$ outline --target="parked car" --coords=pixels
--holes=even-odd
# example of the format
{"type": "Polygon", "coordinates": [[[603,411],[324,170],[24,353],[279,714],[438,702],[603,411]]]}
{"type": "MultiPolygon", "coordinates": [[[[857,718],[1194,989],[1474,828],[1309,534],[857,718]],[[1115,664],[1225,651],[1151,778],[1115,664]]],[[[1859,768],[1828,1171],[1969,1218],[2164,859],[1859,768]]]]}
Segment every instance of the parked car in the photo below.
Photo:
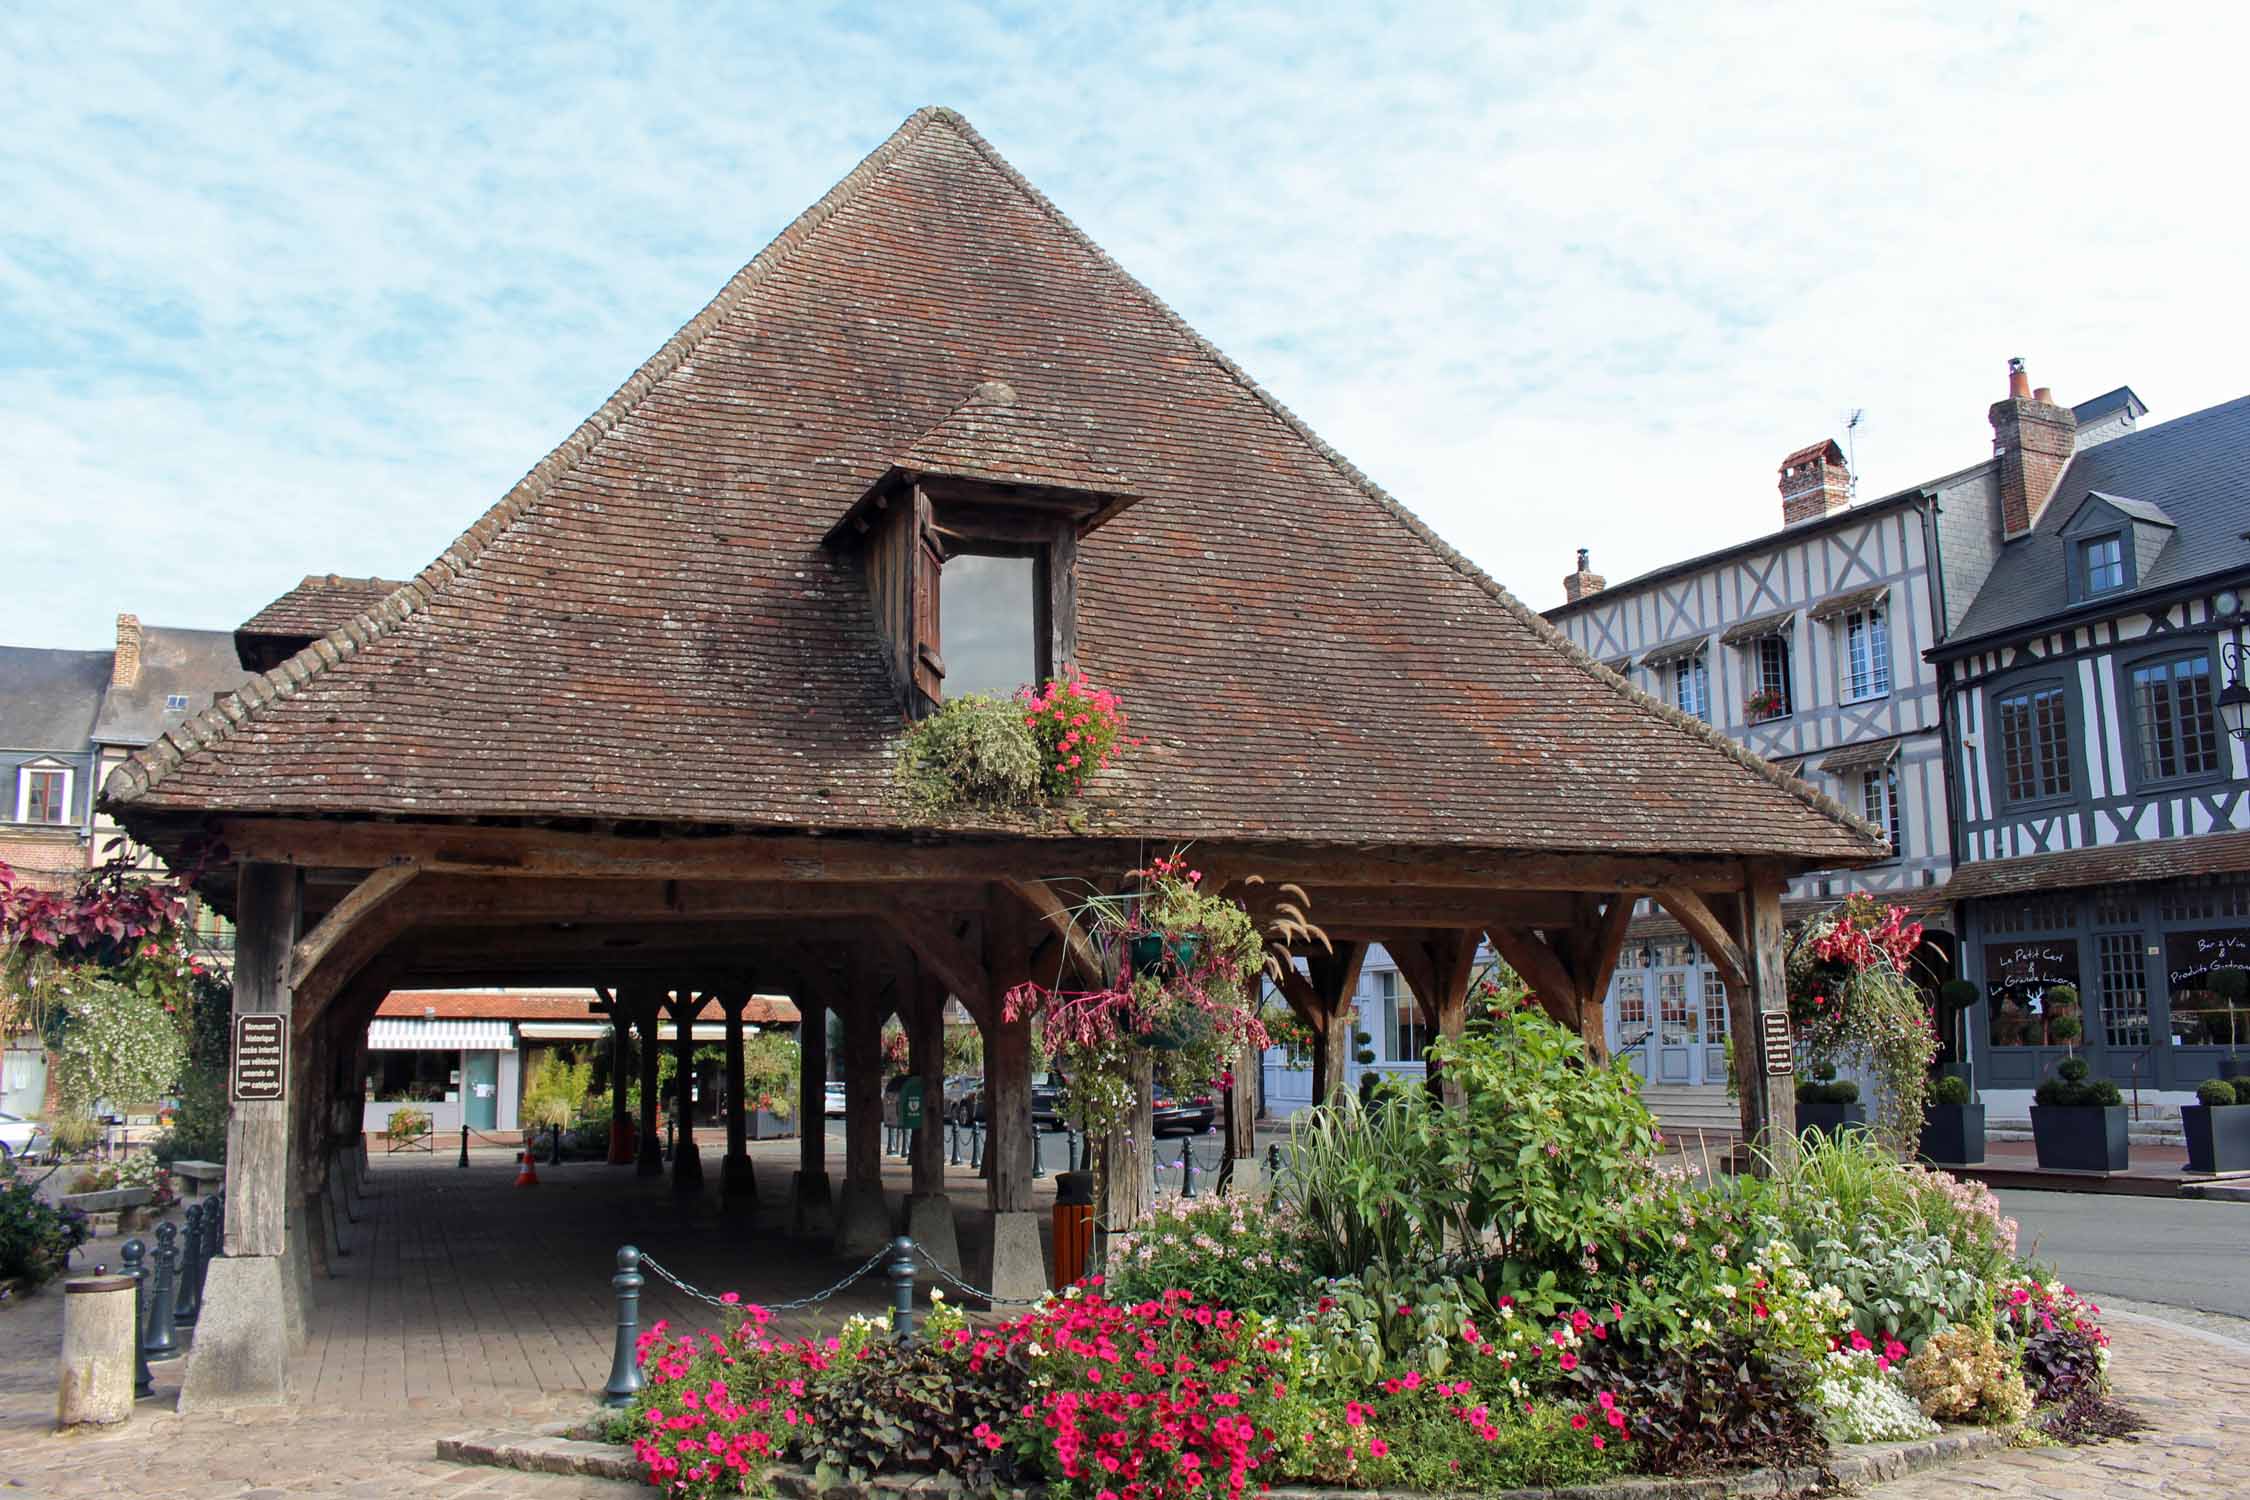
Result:
{"type": "Polygon", "coordinates": [[[971,1122],[973,1115],[964,1111],[964,1106],[981,1089],[983,1081],[980,1075],[951,1075],[945,1079],[942,1114],[945,1119],[965,1125],[971,1122]]]}
{"type": "MultiPolygon", "coordinates": [[[[1059,1074],[1048,1073],[1035,1076],[1031,1088],[1031,1112],[1035,1127],[1041,1130],[1058,1130],[1062,1128],[1061,1105],[1063,1082],[1059,1074]]],[[[986,1106],[983,1080],[979,1078],[957,1099],[951,1098],[950,1088],[948,1107],[951,1119],[956,1123],[965,1126],[986,1121],[986,1106]]]]}
{"type": "Polygon", "coordinates": [[[842,1118],[846,1113],[846,1100],[845,1085],[840,1081],[831,1080],[825,1084],[824,1113],[827,1118],[842,1118]]]}
{"type": "Polygon", "coordinates": [[[1154,1134],[1175,1133],[1206,1134],[1215,1127],[1217,1116],[1217,1104],[1214,1096],[1204,1095],[1183,1098],[1176,1096],[1169,1090],[1159,1087],[1154,1096],[1153,1120],[1154,1134]]]}
{"type": "Polygon", "coordinates": [[[38,1130],[36,1123],[5,1112],[0,1112],[0,1160],[25,1154],[38,1130]]]}

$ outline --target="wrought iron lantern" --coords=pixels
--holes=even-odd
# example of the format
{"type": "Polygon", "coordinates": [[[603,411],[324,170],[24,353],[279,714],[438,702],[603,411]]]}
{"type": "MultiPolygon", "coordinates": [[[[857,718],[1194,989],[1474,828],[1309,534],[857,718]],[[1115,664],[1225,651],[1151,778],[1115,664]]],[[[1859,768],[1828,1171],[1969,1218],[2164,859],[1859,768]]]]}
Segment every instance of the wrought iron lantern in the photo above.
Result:
{"type": "Polygon", "coordinates": [[[2244,644],[2238,640],[2229,640],[2222,644],[2222,659],[2228,678],[2218,697],[2217,708],[2221,720],[2230,734],[2238,740],[2250,740],[2250,685],[2244,681],[2244,644]]]}

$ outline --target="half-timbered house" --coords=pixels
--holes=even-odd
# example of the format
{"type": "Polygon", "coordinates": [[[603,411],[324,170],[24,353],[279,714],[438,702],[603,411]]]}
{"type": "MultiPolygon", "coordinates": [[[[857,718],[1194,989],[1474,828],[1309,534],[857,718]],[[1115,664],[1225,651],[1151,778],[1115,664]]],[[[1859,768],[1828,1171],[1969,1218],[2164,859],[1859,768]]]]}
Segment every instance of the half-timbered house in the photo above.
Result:
{"type": "MultiPolygon", "coordinates": [[[[274,1397],[322,1242],[306,1235],[357,1125],[367,1019],[396,987],[601,985],[621,1023],[778,990],[803,1012],[807,1092],[818,1090],[828,1010],[841,1014],[847,1108],[843,1191],[831,1192],[821,1131],[807,1131],[793,1222],[862,1255],[903,1220],[919,1240],[952,1243],[939,1134],[924,1131],[907,1204],[885,1202],[879,1168],[880,1024],[899,1013],[925,1081],[937,1076],[949,995],[984,1029],[992,1139],[981,1285],[1019,1296],[1046,1280],[1030,1206],[1030,1019],[1002,1005],[1021,981],[1099,967],[1066,894],[1190,842],[1206,878],[1258,905],[1284,880],[1301,885],[1326,936],[1285,990],[1318,1034],[1326,1086],[1340,1085],[1349,994],[1368,943],[1380,940],[1454,1033],[1481,933],[1598,1047],[1603,999],[1636,897],[1661,890],[1745,988],[1740,1045],[1756,1046],[1755,1014],[1783,1008],[1781,892],[1802,872],[1877,858],[1880,838],[1844,807],[1591,661],[1379,489],[1096,247],[954,113],[922,110],[746,267],[606,403],[416,579],[179,726],[109,779],[105,798],[127,827],[229,902],[240,926],[235,1021],[288,1056],[237,1104],[230,1133],[226,1256],[213,1263],[182,1404],[274,1397]],[[901,728],[962,681],[1078,671],[1122,696],[1138,743],[1066,810],[927,817],[898,793],[901,728]]],[[[1744,1091],[1746,1128],[1786,1150],[1786,1065],[1744,1091]]],[[[1123,1193],[1148,1157],[1119,1146],[1103,1173],[1123,1193]]],[[[731,1118],[723,1197],[751,1184],[731,1118]]],[[[1228,1141],[1238,1181],[1255,1168],[1243,1110],[1228,1141]]],[[[653,1120],[657,1053],[644,1046],[640,1107],[653,1120]]],[[[675,1185],[700,1190],[700,1158],[683,1142],[675,1185]]]]}
{"type": "Polygon", "coordinates": [[[2090,448],[2066,443],[2074,414],[2019,389],[1993,409],[1995,425],[2064,429],[2045,445],[2075,456],[2041,474],[2034,463],[1993,570],[1954,633],[1931,652],[1947,696],[1957,792],[1957,867],[1950,890],[1962,913],[1963,971],[1986,992],[1970,1023],[1979,1080],[1990,1102],[2019,1113],[2033,1087],[2073,1050],[2144,1101],[2186,1102],[2195,1084],[2250,1044],[2250,1010],[2230,1010],[2210,982],[2214,971],[2250,967],[2250,800],[2244,746],[2222,724],[2221,694],[2239,681],[2250,582],[2250,398],[2174,419],[2090,448]]]}
{"type": "MultiPolygon", "coordinates": [[[[1697,717],[1858,811],[1887,837],[1888,858],[1853,869],[1808,871],[1788,891],[1792,916],[1862,890],[1907,907],[1930,928],[1926,957],[1933,978],[1951,974],[1955,943],[1944,892],[1954,861],[1938,675],[1923,654],[1949,635],[1970,608],[2000,547],[2005,465],[1999,456],[1887,496],[1857,503],[1842,447],[1830,439],[1789,454],[1778,467],[1782,528],[1611,586],[1593,572],[1584,550],[1550,619],[1582,649],[1683,713],[1697,717]]],[[[1681,922],[1652,906],[1633,925],[1608,1006],[1609,1036],[1660,1089],[1724,1083],[1727,987],[1681,922]]],[[[2080,407],[2086,443],[2128,431],[2142,408],[2128,389],[2080,407]]],[[[1658,1092],[1658,1101],[1690,1117],[1696,1102],[1658,1092]]]]}

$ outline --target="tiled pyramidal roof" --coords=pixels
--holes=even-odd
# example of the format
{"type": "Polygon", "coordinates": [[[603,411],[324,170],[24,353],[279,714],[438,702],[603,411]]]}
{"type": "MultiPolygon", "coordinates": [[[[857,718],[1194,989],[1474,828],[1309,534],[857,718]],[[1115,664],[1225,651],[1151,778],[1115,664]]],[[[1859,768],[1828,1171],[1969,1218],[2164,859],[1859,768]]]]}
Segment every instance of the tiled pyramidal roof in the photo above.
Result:
{"type": "Polygon", "coordinates": [[[112,778],[108,796],[127,814],[237,812],[619,818],[771,828],[896,829],[910,822],[892,790],[898,716],[858,561],[820,540],[878,477],[916,463],[1108,488],[1113,468],[1138,501],[1084,542],[1079,585],[1080,665],[1122,697],[1144,742],[1096,782],[1086,808],[1089,832],[1554,849],[1725,852],[1844,862],[1872,857],[1873,832],[1837,805],[1603,671],[1386,496],[1103,254],[951,111],[921,110],[742,271],[595,414],[409,586],[180,728],[112,778]]]}
{"type": "Polygon", "coordinates": [[[342,623],[364,613],[405,585],[395,580],[344,577],[334,574],[307,575],[297,586],[282,594],[237,628],[237,634],[294,637],[326,635],[342,623]]]}

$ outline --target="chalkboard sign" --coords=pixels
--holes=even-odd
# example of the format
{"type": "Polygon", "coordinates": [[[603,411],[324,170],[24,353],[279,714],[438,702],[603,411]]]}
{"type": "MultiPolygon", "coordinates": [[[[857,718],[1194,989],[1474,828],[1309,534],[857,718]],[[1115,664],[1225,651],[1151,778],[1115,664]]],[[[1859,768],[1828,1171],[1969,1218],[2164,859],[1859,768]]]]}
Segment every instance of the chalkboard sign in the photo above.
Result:
{"type": "Polygon", "coordinates": [[[1987,985],[1994,991],[2027,990],[2036,993],[2062,983],[2076,987],[2079,982],[2079,947],[2074,939],[2050,939],[2046,940],[1986,944],[1984,951],[1984,972],[1987,985]]]}
{"type": "Polygon", "coordinates": [[[2214,931],[2169,933],[2164,940],[2168,989],[2171,994],[2207,989],[2208,976],[2215,970],[2233,968],[2250,970],[2250,930],[2231,929],[2214,931]]]}
{"type": "Polygon", "coordinates": [[[1787,1012],[1771,1011],[1761,1013],[1761,1036],[1765,1072],[1771,1076],[1786,1076],[1794,1072],[1792,1035],[1787,1012]]]}
{"type": "Polygon", "coordinates": [[[236,1102],[272,1102],[285,1097],[287,1062],[287,1017],[277,1013],[253,1013],[235,1017],[231,1094],[236,1102]]]}

